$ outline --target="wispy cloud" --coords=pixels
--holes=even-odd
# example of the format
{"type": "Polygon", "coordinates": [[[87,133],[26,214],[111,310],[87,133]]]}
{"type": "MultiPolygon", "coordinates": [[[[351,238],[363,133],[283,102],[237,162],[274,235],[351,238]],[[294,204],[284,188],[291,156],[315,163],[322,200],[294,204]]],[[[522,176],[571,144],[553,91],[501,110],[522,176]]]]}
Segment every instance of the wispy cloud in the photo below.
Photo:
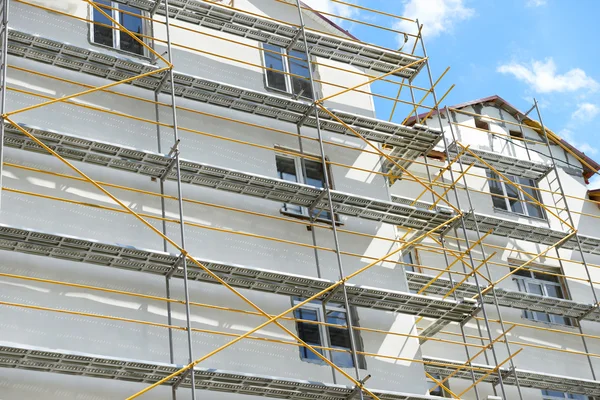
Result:
{"type": "Polygon", "coordinates": [[[557,73],[557,68],[553,58],[548,58],[543,61],[532,61],[530,64],[513,62],[502,65],[497,68],[498,72],[512,75],[519,80],[528,84],[532,90],[540,93],[561,92],[574,92],[582,89],[597,90],[600,85],[584,71],[578,68],[574,68],[562,74],[557,73]]]}
{"type": "Polygon", "coordinates": [[[581,141],[577,138],[575,133],[572,131],[567,129],[563,129],[559,132],[559,136],[560,136],[568,142],[579,150],[589,155],[596,155],[599,153],[598,148],[591,145],[585,141],[581,141]]]}
{"type": "MultiPolygon", "coordinates": [[[[360,10],[354,7],[338,3],[335,3],[329,0],[302,0],[303,3],[316,10],[319,11],[340,16],[346,18],[356,18],[358,15],[360,10]]],[[[347,29],[349,22],[344,20],[344,19],[325,14],[324,16],[332,20],[347,29]]],[[[344,0],[347,3],[357,4],[357,0],[344,0]]]]}
{"type": "Polygon", "coordinates": [[[531,7],[538,7],[543,6],[547,4],[547,0],[529,0],[526,2],[526,6],[531,7]]]}
{"type": "MultiPolygon", "coordinates": [[[[402,16],[413,19],[418,19],[419,23],[423,25],[423,33],[425,37],[432,38],[446,32],[451,32],[458,23],[473,17],[475,14],[475,10],[466,6],[464,0],[404,0],[404,8],[401,13],[402,16]]],[[[393,28],[410,33],[417,33],[417,28],[416,24],[408,21],[399,21],[393,28]]]]}
{"type": "Polygon", "coordinates": [[[600,108],[596,104],[588,103],[580,103],[577,108],[572,114],[572,118],[576,120],[585,121],[590,121],[594,119],[600,112],[600,108]]]}

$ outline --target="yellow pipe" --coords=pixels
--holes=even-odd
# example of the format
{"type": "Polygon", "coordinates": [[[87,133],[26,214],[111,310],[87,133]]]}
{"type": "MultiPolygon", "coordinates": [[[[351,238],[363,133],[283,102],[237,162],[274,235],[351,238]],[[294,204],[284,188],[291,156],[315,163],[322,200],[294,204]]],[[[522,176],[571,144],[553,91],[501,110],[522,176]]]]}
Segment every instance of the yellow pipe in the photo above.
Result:
{"type": "MultiPolygon", "coordinates": [[[[103,193],[109,197],[123,208],[127,210],[141,222],[178,250],[182,254],[216,280],[235,294],[252,307],[268,318],[268,314],[261,309],[205,266],[190,255],[176,243],[161,232],[151,224],[92,179],[38,139],[17,124],[8,117],[4,116],[6,120],[39,145],[62,162],[75,171],[103,193]]],[[[305,344],[310,351],[351,381],[357,385],[357,381],[330,361],[321,355],[319,352],[303,341],[296,335],[278,322],[275,324],[299,342],[305,344]]],[[[330,290],[338,286],[333,285],[330,290]]]]}
{"type": "Polygon", "coordinates": [[[469,391],[476,385],[485,379],[490,375],[498,371],[500,367],[509,361],[521,352],[523,349],[521,348],[514,353],[509,357],[498,365],[498,366],[492,369],[491,371],[487,372],[480,378],[474,383],[469,386],[469,387],[459,394],[459,396],[462,396],[469,391]]]}
{"type": "MultiPolygon", "coordinates": [[[[544,250],[531,259],[527,261],[518,267],[513,269],[507,274],[482,291],[482,295],[493,289],[496,285],[508,277],[519,271],[531,263],[536,259],[544,255],[544,254],[568,240],[577,233],[577,231],[573,231],[553,245],[544,250]]],[[[477,295],[472,298],[476,298],[480,295],[477,295]]]]}
{"type": "MultiPolygon", "coordinates": [[[[326,108],[321,104],[317,102],[317,105],[324,111],[341,124],[347,129],[354,133],[354,134],[369,146],[380,153],[381,157],[382,156],[399,168],[421,185],[432,193],[437,197],[440,198],[439,194],[429,188],[426,183],[423,182],[413,174],[405,168],[400,165],[390,158],[390,157],[375,146],[347,124],[326,108]]],[[[442,201],[451,208],[459,215],[462,215],[462,212],[446,200],[442,198],[442,201]]]]}
{"type": "Polygon", "coordinates": [[[315,103],[320,105],[334,97],[341,95],[359,88],[363,86],[368,85],[383,78],[404,70],[418,64],[425,62],[428,58],[424,58],[415,61],[408,64],[395,69],[378,77],[372,78],[365,82],[346,89],[328,96],[322,98],[316,101],[315,103]]]}

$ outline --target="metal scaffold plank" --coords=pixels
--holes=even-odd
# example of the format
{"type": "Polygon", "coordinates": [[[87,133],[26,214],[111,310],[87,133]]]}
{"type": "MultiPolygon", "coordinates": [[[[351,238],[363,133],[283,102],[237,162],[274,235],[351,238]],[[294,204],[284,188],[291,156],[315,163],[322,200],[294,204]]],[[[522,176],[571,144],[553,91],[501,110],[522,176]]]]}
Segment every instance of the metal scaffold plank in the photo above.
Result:
{"type": "MultiPolygon", "coordinates": [[[[127,270],[167,276],[178,261],[178,255],[119,244],[109,244],[83,238],[14,227],[0,224],[0,250],[11,251],[127,270]]],[[[358,307],[397,312],[437,319],[441,318],[454,322],[461,322],[476,309],[476,302],[468,300],[461,301],[441,300],[426,296],[346,283],[349,303],[358,307]]],[[[328,280],[208,260],[197,259],[204,265],[233,287],[289,296],[310,297],[335,283],[328,280]]],[[[191,264],[188,267],[188,279],[203,282],[218,283],[203,270],[191,264]]],[[[177,268],[173,273],[174,277],[183,278],[183,269],[177,268]]],[[[332,296],[331,301],[340,302],[343,294],[339,292],[332,296]]]]}
{"type": "MultiPolygon", "coordinates": [[[[492,230],[493,235],[498,236],[526,241],[550,246],[555,244],[565,237],[568,233],[551,229],[547,227],[523,223],[494,216],[471,212],[465,212],[463,218],[465,222],[467,229],[475,230],[477,224],[480,231],[487,231],[492,230]]],[[[593,254],[600,255],[600,238],[578,234],[577,236],[581,243],[583,251],[593,254]]],[[[577,248],[577,241],[575,236],[561,244],[561,248],[572,250],[577,248]]],[[[413,204],[414,200],[396,195],[392,195],[392,201],[402,204],[413,204]]],[[[429,208],[430,204],[422,201],[417,201],[414,206],[424,209],[429,208]]]]}
{"type": "MultiPolygon", "coordinates": [[[[598,381],[543,373],[517,369],[511,373],[508,368],[502,367],[500,369],[504,376],[504,383],[514,385],[515,383],[515,373],[521,387],[552,390],[574,394],[581,394],[589,396],[600,396],[600,382],[598,381]]],[[[428,373],[438,375],[444,377],[449,375],[462,368],[452,376],[459,379],[471,379],[471,370],[461,362],[425,356],[422,359],[427,362],[425,369],[428,373]]],[[[472,364],[476,379],[482,378],[487,373],[489,373],[495,368],[488,365],[472,364]]],[[[482,381],[494,384],[497,383],[497,374],[490,374],[482,381]]]]}
{"type": "MultiPolygon", "coordinates": [[[[150,384],[158,381],[177,371],[183,366],[179,365],[90,354],[7,343],[0,343],[0,367],[81,376],[150,384]]],[[[233,393],[237,394],[296,400],[336,400],[347,399],[354,389],[347,386],[319,382],[277,377],[207,368],[194,367],[195,387],[202,390],[233,393]]],[[[377,390],[372,391],[382,400],[434,400],[442,398],[432,396],[424,396],[377,390]]],[[[181,382],[181,386],[190,386],[190,376],[181,382]]],[[[174,385],[178,380],[174,378],[165,385],[174,385]]]]}
{"type": "MultiPolygon", "coordinates": [[[[470,151],[472,152],[503,174],[532,179],[538,181],[544,177],[552,170],[552,166],[524,159],[509,156],[495,152],[487,151],[470,147],[470,151]]],[[[462,152],[459,160],[468,165],[474,163],[476,167],[487,168],[487,166],[478,159],[469,153],[462,152]]],[[[448,148],[449,154],[454,157],[461,153],[461,148],[456,143],[452,143],[448,148]]]]}
{"type": "MultiPolygon", "coordinates": [[[[327,200],[321,196],[323,189],[311,186],[243,172],[182,159],[180,163],[181,167],[181,180],[185,183],[261,198],[273,201],[320,209],[327,206],[327,200]]],[[[176,180],[176,171],[167,171],[171,158],[165,155],[118,145],[23,125],[22,126],[62,156],[68,159],[89,163],[159,178],[166,174],[167,179],[176,180]]],[[[432,210],[354,195],[338,191],[332,190],[331,195],[335,213],[374,221],[378,221],[411,228],[428,230],[437,227],[454,216],[452,212],[442,207],[432,210]]],[[[10,147],[31,151],[46,153],[43,149],[13,126],[6,125],[5,144],[10,147]]]]}
{"type": "MultiPolygon", "coordinates": [[[[499,305],[504,307],[541,312],[549,313],[575,319],[581,319],[591,321],[600,322],[600,311],[592,304],[579,303],[572,300],[548,297],[496,287],[494,289],[499,305]]],[[[406,274],[410,290],[419,291],[435,278],[435,276],[407,271],[406,274]]],[[[449,279],[439,277],[432,284],[428,286],[424,293],[428,295],[443,296],[447,293],[454,287],[449,279]]],[[[458,297],[470,298],[478,294],[477,288],[475,284],[470,282],[464,282],[455,291],[458,297]]],[[[484,303],[492,304],[494,300],[490,291],[484,295],[484,303]]],[[[481,286],[482,291],[487,287],[481,286]]]]}
{"type": "MultiPolygon", "coordinates": [[[[296,124],[303,120],[303,124],[310,127],[316,127],[315,109],[309,102],[243,88],[199,77],[174,72],[175,90],[176,96],[221,107],[296,124]]],[[[13,56],[23,57],[59,67],[117,81],[129,78],[157,69],[155,66],[119,56],[106,54],[11,29],[9,33],[8,53],[13,56]]],[[[437,144],[442,137],[441,131],[421,125],[407,126],[337,110],[329,110],[337,117],[368,140],[392,147],[393,156],[402,158],[402,163],[407,166],[420,155],[428,151],[437,144]]],[[[318,110],[321,125],[321,129],[340,134],[354,136],[352,132],[323,110],[318,110]]],[[[160,73],[133,80],[131,85],[155,91],[163,82],[164,73],[160,73]]],[[[162,92],[170,93],[169,85],[164,85],[162,92]]]]}
{"type": "MultiPolygon", "coordinates": [[[[304,40],[297,40],[298,28],[292,25],[281,21],[277,21],[220,5],[213,2],[198,0],[170,0],[169,5],[169,17],[175,19],[236,36],[301,52],[305,52],[304,40]]],[[[380,72],[387,73],[423,58],[349,40],[320,32],[308,31],[306,37],[310,53],[314,56],[380,72]]],[[[149,12],[155,8],[157,0],[116,0],[116,2],[132,6],[149,12]]],[[[423,65],[421,64],[393,73],[400,77],[409,79],[417,75],[423,65]]],[[[166,15],[165,3],[159,0],[157,11],[158,15],[166,15]]]]}

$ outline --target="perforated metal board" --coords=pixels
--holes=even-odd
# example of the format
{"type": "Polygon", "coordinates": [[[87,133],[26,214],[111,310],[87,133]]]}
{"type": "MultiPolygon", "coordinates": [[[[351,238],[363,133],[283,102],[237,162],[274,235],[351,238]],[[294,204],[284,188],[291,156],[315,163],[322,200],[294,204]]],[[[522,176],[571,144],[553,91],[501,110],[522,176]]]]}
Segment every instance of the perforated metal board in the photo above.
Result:
{"type": "MultiPolygon", "coordinates": [[[[305,185],[186,160],[180,160],[182,182],[266,199],[283,203],[293,204],[307,207],[316,202],[316,209],[328,208],[327,198],[319,199],[323,189],[305,185]]],[[[103,142],[22,125],[26,129],[62,156],[66,158],[160,178],[166,171],[171,159],[165,155],[103,142]]],[[[432,229],[450,219],[453,215],[445,209],[430,210],[349,194],[333,190],[331,194],[336,214],[384,222],[419,229],[432,229]]],[[[5,141],[7,146],[43,153],[47,152],[13,126],[7,125],[5,141]]],[[[176,172],[172,170],[167,174],[168,179],[176,180],[176,172]]]]}
{"type": "MultiPolygon", "coordinates": [[[[291,45],[294,50],[305,52],[305,47],[302,39],[294,41],[298,28],[290,24],[265,18],[260,16],[229,8],[210,2],[198,0],[169,0],[169,17],[237,36],[285,48],[291,45]]],[[[307,40],[310,53],[315,56],[381,72],[387,73],[418,60],[422,58],[364,44],[327,34],[315,32],[307,29],[307,40]]],[[[117,2],[130,5],[143,10],[150,11],[156,6],[156,0],[116,0],[117,2]]],[[[417,75],[423,64],[418,64],[393,74],[405,78],[410,78],[417,75]]],[[[165,3],[161,1],[156,13],[166,15],[165,3]]],[[[290,6],[290,12],[295,11],[290,6]]]]}
{"type": "MultiPolygon", "coordinates": [[[[304,125],[316,128],[316,119],[310,103],[281,96],[254,91],[202,78],[178,73],[174,73],[176,96],[221,107],[296,124],[301,121],[307,112],[310,116],[305,119],[304,125]]],[[[112,80],[123,80],[139,74],[156,70],[155,66],[134,60],[102,53],[10,29],[8,53],[14,56],[18,56],[112,80]]],[[[401,162],[408,166],[411,161],[437,144],[441,137],[441,131],[421,125],[411,127],[335,110],[329,110],[335,115],[362,135],[366,139],[393,147],[392,156],[404,158],[401,162]]],[[[322,129],[332,132],[352,136],[356,135],[322,110],[318,110],[322,129]]],[[[155,91],[162,84],[163,72],[135,80],[130,84],[155,91]]],[[[170,85],[163,85],[163,92],[168,93],[170,85]]]]}
{"type": "MultiPolygon", "coordinates": [[[[476,230],[476,222],[481,232],[486,232],[492,229],[493,235],[514,239],[518,239],[550,246],[555,244],[567,236],[566,232],[559,231],[531,224],[526,224],[494,216],[477,213],[464,212],[463,218],[467,229],[476,230]]],[[[600,238],[577,234],[584,252],[600,255],[600,238]]],[[[576,238],[572,238],[564,242],[560,247],[573,250],[578,248],[576,238]]],[[[392,201],[401,204],[413,204],[413,200],[402,196],[392,195],[392,201]]],[[[427,209],[430,205],[430,203],[419,201],[414,204],[420,208],[427,209]]]]}
{"type": "MultiPolygon", "coordinates": [[[[548,165],[505,155],[498,153],[483,150],[469,147],[468,149],[503,174],[512,175],[531,179],[538,181],[545,176],[551,171],[552,167],[548,165]]],[[[460,158],[462,162],[469,165],[473,163],[476,167],[488,168],[485,164],[468,152],[465,152],[460,158]]],[[[453,143],[447,148],[451,157],[455,157],[463,149],[455,143],[453,143]]]]}
{"type": "MultiPolygon", "coordinates": [[[[128,270],[163,275],[167,275],[178,260],[178,256],[167,253],[118,244],[108,244],[88,239],[19,228],[0,224],[0,250],[12,251],[128,270]]],[[[452,321],[460,322],[475,310],[476,304],[472,301],[439,300],[431,297],[402,292],[350,284],[346,284],[350,304],[360,307],[397,312],[433,318],[442,318],[452,321]]],[[[332,285],[334,282],[317,278],[231,264],[208,260],[197,259],[206,267],[234,287],[290,296],[309,297],[332,285]]],[[[207,272],[189,262],[188,279],[211,283],[217,283],[207,272]]],[[[335,302],[343,302],[343,294],[336,292],[331,300],[335,302]]],[[[173,276],[183,278],[182,269],[178,268],[173,276]]]]}
{"type": "MultiPolygon", "coordinates": [[[[600,322],[600,313],[598,309],[591,304],[579,303],[571,300],[547,297],[533,294],[509,290],[502,288],[494,288],[499,305],[511,308],[534,311],[545,312],[577,319],[580,318],[591,321],[600,322]]],[[[407,271],[406,274],[410,290],[419,291],[435,277],[429,275],[407,271]]],[[[435,282],[428,287],[424,293],[429,295],[444,296],[453,286],[448,278],[438,278],[435,282]]],[[[457,298],[470,298],[478,294],[476,284],[469,282],[464,282],[459,288],[455,290],[457,298]]],[[[493,296],[489,293],[484,295],[484,302],[489,304],[493,303],[493,296]]],[[[454,286],[458,283],[454,281],[454,286]]],[[[486,288],[482,285],[482,290],[486,288]]]]}
{"type": "MultiPolygon", "coordinates": [[[[600,395],[600,381],[596,381],[558,375],[535,372],[523,370],[517,368],[516,373],[521,387],[553,390],[575,394],[581,394],[591,396],[596,396],[600,395]]],[[[424,356],[423,360],[429,363],[425,365],[425,370],[431,374],[435,374],[445,377],[455,372],[464,363],[456,361],[424,356]]],[[[472,364],[476,368],[475,375],[476,379],[482,378],[486,372],[491,372],[494,368],[488,365],[472,364]]],[[[514,373],[509,373],[509,368],[501,367],[500,370],[503,374],[503,383],[514,385],[515,381],[514,373]]],[[[471,380],[471,374],[469,368],[465,368],[458,371],[453,377],[455,378],[471,380]]],[[[488,375],[483,381],[495,384],[498,378],[496,373],[488,375]]]]}
{"type": "MultiPolygon", "coordinates": [[[[565,237],[567,233],[550,229],[550,228],[521,223],[493,216],[475,213],[467,213],[464,217],[465,223],[468,229],[475,229],[475,222],[476,220],[481,232],[485,232],[491,229],[494,235],[529,241],[534,243],[538,243],[551,246],[555,244],[565,237]]],[[[578,236],[581,242],[583,251],[595,254],[600,254],[600,239],[579,234],[578,236]]],[[[570,238],[559,247],[573,250],[577,248],[577,242],[575,237],[570,238]]]]}
{"type": "MultiPolygon", "coordinates": [[[[0,367],[107,379],[141,383],[149,385],[179,370],[184,366],[150,361],[136,360],[37,347],[0,342],[0,367]]],[[[352,392],[352,387],[313,381],[301,380],[206,368],[194,367],[195,387],[201,390],[224,392],[273,398],[300,400],[336,400],[347,399],[352,392]]],[[[430,396],[414,395],[388,391],[372,390],[382,400],[434,400],[442,398],[430,396]]],[[[185,387],[191,387],[190,378],[186,377],[180,384],[185,387]]],[[[164,384],[169,385],[175,384],[179,378],[174,378],[164,384]]]]}

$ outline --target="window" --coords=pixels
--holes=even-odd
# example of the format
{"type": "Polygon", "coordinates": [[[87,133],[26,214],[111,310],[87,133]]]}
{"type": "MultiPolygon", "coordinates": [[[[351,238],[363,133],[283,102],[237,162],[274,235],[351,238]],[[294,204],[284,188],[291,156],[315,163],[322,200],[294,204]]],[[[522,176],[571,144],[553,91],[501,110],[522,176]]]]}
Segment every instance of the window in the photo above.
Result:
{"type": "MultiPolygon", "coordinates": [[[[487,175],[494,208],[500,209],[530,217],[541,218],[545,218],[542,208],[538,205],[534,203],[532,199],[526,196],[512,184],[508,184],[502,180],[495,172],[487,169],[487,175]]],[[[505,175],[513,183],[520,186],[522,190],[526,192],[535,199],[541,202],[535,181],[531,179],[505,175]]]]}
{"type": "Polygon", "coordinates": [[[520,131],[514,130],[509,130],[509,134],[511,138],[523,139],[524,138],[523,133],[519,130],[520,131]]]}
{"type": "MultiPolygon", "coordinates": [[[[127,33],[110,27],[118,27],[95,8],[93,8],[93,12],[92,37],[92,42],[98,44],[140,55],[144,55],[144,47],[136,41],[127,33]]],[[[142,40],[144,22],[141,17],[142,11],[138,9],[112,1],[104,0],[96,0],[97,5],[107,14],[131,32],[137,34],[138,38],[142,40]],[[115,8],[113,9],[102,7],[101,5],[115,8]]]]}
{"type": "MultiPolygon", "coordinates": [[[[428,385],[429,391],[428,389],[428,394],[432,396],[436,396],[444,398],[449,398],[452,396],[440,386],[428,377],[427,379],[428,385]]],[[[439,375],[431,375],[439,382],[441,382],[443,378],[439,375]]],[[[449,389],[449,380],[443,383],[445,387],[449,389]]]]}
{"type": "MultiPolygon", "coordinates": [[[[347,327],[346,311],[342,304],[328,303],[324,308],[321,302],[317,301],[311,301],[294,312],[295,318],[309,321],[322,322],[344,326],[342,327],[327,326],[305,322],[296,322],[297,331],[300,339],[311,345],[347,350],[348,351],[331,351],[330,360],[339,367],[348,368],[354,367],[353,357],[350,352],[351,348],[349,332],[347,327]]],[[[301,359],[308,362],[323,364],[322,360],[308,349],[304,347],[299,348],[301,359]]],[[[363,355],[357,355],[359,362],[359,368],[366,369],[366,363],[363,355]]],[[[359,335],[355,333],[355,341],[359,350],[360,339],[359,335]]],[[[353,316],[354,325],[356,325],[357,317],[354,311],[353,316]]],[[[296,303],[302,300],[297,298],[293,300],[296,303]]],[[[325,350],[317,349],[322,355],[325,350]]]]}
{"type": "Polygon", "coordinates": [[[577,394],[572,394],[556,391],[543,389],[542,392],[542,396],[543,400],[560,400],[565,399],[588,400],[592,400],[595,398],[589,398],[588,396],[577,394]]]}
{"type": "Polygon", "coordinates": [[[490,127],[488,122],[483,120],[483,118],[481,117],[475,117],[475,124],[476,128],[485,130],[489,130],[490,127]]]}
{"type": "MultiPolygon", "coordinates": [[[[284,155],[276,155],[276,166],[278,174],[278,178],[287,181],[301,183],[320,188],[324,188],[324,173],[322,163],[311,160],[304,160],[304,169],[301,158],[284,155]]],[[[309,217],[308,208],[290,204],[284,204],[283,211],[294,214],[309,217]]],[[[331,220],[331,216],[328,209],[321,210],[313,209],[311,217],[320,219],[331,220]]]]}
{"type": "Polygon", "coordinates": [[[403,251],[402,254],[402,259],[403,265],[405,270],[411,272],[419,272],[415,262],[416,258],[414,252],[415,251],[403,251]]]}
{"type": "Polygon", "coordinates": [[[266,73],[266,86],[272,89],[288,93],[298,97],[302,97],[313,100],[313,96],[309,76],[309,64],[305,53],[303,52],[292,50],[288,52],[286,49],[268,44],[263,44],[264,63],[267,68],[266,73]]]}
{"type": "MultiPolygon", "coordinates": [[[[533,270],[526,270],[522,269],[514,273],[514,279],[517,283],[519,291],[554,298],[566,299],[563,283],[563,281],[560,277],[539,271],[533,270]]],[[[574,321],[570,318],[548,313],[534,311],[524,310],[523,317],[536,321],[572,326],[574,325],[574,321]]]]}

